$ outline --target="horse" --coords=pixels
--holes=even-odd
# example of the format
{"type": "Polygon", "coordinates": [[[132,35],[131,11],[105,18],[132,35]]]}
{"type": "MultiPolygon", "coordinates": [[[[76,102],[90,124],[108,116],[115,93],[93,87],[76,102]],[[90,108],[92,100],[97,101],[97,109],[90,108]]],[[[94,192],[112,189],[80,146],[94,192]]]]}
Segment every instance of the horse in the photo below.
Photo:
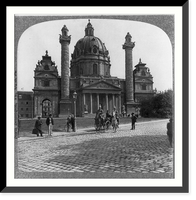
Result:
{"type": "Polygon", "coordinates": [[[106,130],[108,130],[112,124],[112,116],[109,116],[105,118],[105,124],[106,130]]]}

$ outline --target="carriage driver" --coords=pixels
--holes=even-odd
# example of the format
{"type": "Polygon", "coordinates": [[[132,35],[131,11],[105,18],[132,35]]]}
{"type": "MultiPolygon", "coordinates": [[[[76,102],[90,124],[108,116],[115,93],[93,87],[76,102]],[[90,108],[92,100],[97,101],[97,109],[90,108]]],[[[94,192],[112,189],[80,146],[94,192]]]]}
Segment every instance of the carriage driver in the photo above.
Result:
{"type": "Polygon", "coordinates": [[[99,118],[103,113],[103,109],[101,108],[101,104],[99,104],[99,107],[96,113],[96,118],[99,118]]]}
{"type": "Polygon", "coordinates": [[[99,104],[99,107],[96,113],[95,121],[96,120],[100,118],[101,118],[101,123],[103,123],[103,116],[102,118],[103,113],[103,109],[101,108],[101,104],[99,104]]]}

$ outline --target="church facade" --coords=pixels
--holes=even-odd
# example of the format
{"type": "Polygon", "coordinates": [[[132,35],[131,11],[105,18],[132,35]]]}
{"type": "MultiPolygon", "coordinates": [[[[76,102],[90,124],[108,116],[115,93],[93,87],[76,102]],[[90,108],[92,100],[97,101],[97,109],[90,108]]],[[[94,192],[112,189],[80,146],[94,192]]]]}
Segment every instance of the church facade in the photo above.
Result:
{"type": "Polygon", "coordinates": [[[128,114],[135,111],[138,108],[140,100],[154,95],[153,84],[153,78],[148,67],[140,60],[133,70],[133,64],[132,51],[136,44],[132,41],[132,37],[128,32],[125,38],[125,42],[122,47],[125,51],[125,80],[111,75],[111,68],[109,52],[107,49],[105,44],[99,38],[94,35],[94,29],[89,19],[89,21],[85,29],[85,33],[84,37],[78,40],[71,55],[71,59],[69,62],[69,45],[72,37],[68,35],[68,29],[65,25],[62,29],[59,40],[61,47],[61,77],[58,73],[57,67],[48,52],[43,56],[41,61],[39,61],[34,71],[34,116],[41,115],[44,117],[51,113],[55,117],[65,117],[73,112],[73,93],[77,92],[76,109],[76,116],[94,116],[94,112],[95,114],[100,104],[105,112],[107,111],[112,112],[114,105],[120,114],[125,107],[128,114]]]}

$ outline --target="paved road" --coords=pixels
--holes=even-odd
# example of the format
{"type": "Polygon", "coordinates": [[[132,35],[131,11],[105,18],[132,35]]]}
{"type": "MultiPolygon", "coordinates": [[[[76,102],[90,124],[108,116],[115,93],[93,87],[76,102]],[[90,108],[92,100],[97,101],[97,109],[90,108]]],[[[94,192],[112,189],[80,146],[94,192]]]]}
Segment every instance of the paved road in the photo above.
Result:
{"type": "Polygon", "coordinates": [[[112,174],[111,178],[117,174],[126,174],[126,176],[132,174],[138,174],[146,175],[149,174],[158,174],[163,176],[169,174],[173,174],[173,148],[170,148],[166,133],[166,125],[169,120],[161,120],[152,122],[138,123],[136,126],[136,130],[130,130],[130,125],[122,125],[115,134],[111,129],[105,132],[97,133],[91,130],[82,130],[75,133],[56,133],[51,137],[46,136],[42,138],[35,137],[32,139],[18,139],[18,154],[18,170],[19,174],[33,172],[33,174],[42,172],[42,177],[47,172],[46,174],[51,174],[48,172],[54,172],[72,174],[68,176],[78,177],[91,174],[91,177],[96,174],[112,174]],[[74,172],[78,175],[73,176],[74,172]]]}

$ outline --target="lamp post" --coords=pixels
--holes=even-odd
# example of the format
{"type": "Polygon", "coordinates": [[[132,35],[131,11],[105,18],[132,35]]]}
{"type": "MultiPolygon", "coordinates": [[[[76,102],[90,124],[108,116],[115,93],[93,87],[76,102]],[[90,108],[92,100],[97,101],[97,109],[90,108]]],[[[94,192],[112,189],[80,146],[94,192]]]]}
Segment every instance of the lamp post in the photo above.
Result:
{"type": "Polygon", "coordinates": [[[77,94],[75,90],[73,94],[74,108],[74,127],[73,131],[76,132],[76,104],[77,94]]]}

